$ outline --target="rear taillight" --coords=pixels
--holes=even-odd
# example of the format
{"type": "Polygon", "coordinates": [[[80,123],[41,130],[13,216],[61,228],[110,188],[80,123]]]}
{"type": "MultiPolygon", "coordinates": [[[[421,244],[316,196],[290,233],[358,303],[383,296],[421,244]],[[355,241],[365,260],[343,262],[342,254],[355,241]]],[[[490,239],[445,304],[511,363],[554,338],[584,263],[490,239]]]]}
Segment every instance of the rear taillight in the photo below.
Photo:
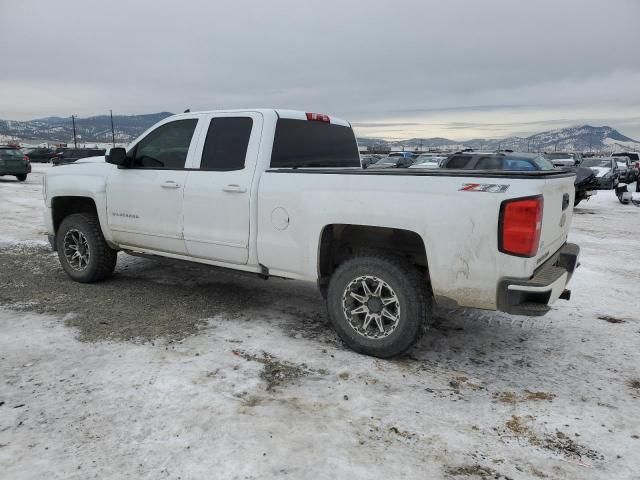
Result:
{"type": "Polygon", "coordinates": [[[543,196],[538,196],[504,201],[501,206],[499,225],[499,250],[507,254],[526,257],[532,257],[536,255],[538,250],[541,231],[543,211],[543,196]]]}
{"type": "Polygon", "coordinates": [[[28,155],[23,155],[23,160],[25,163],[29,163],[30,161],[30,159],[28,155]]]}
{"type": "Polygon", "coordinates": [[[311,113],[307,112],[306,115],[307,120],[312,121],[317,121],[326,123],[330,123],[330,119],[329,115],[317,113],[311,113]]]}

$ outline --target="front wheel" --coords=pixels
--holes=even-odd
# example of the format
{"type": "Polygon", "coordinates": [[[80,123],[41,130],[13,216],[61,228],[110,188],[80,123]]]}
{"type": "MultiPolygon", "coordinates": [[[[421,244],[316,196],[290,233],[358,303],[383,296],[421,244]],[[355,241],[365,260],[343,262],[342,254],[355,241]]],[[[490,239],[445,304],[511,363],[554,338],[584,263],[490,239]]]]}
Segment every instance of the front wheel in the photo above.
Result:
{"type": "Polygon", "coordinates": [[[26,180],[27,178],[27,174],[19,174],[21,175],[16,175],[17,180],[20,182],[22,182],[26,180]]]}
{"type": "Polygon", "coordinates": [[[349,347],[358,352],[382,358],[394,357],[406,351],[422,336],[431,315],[431,298],[427,291],[425,278],[417,268],[401,258],[385,254],[369,253],[348,260],[338,267],[330,279],[327,298],[328,312],[333,325],[340,337],[349,347]]]}
{"type": "Polygon", "coordinates": [[[112,249],[106,242],[101,230],[98,219],[95,215],[84,213],[70,215],[63,220],[56,234],[56,248],[61,265],[65,271],[73,280],[83,283],[90,283],[105,279],[113,273],[117,259],[117,250],[112,249]]]}

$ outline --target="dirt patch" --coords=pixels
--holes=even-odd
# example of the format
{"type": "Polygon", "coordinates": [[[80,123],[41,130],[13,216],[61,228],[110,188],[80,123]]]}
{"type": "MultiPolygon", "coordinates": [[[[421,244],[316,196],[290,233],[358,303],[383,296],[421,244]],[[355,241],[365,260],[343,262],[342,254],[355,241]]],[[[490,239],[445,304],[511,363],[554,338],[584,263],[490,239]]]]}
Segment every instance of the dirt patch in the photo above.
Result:
{"type": "Polygon", "coordinates": [[[394,434],[407,440],[413,440],[418,436],[414,433],[412,433],[408,431],[402,430],[398,428],[395,426],[391,426],[389,429],[390,432],[394,434]]]}
{"type": "Polygon", "coordinates": [[[634,390],[638,393],[640,393],[640,379],[630,379],[626,381],[626,383],[630,388],[634,390]]]}
{"type": "Polygon", "coordinates": [[[621,318],[605,315],[600,315],[596,318],[603,320],[609,323],[616,324],[626,323],[626,320],[621,318]]]}
{"type": "Polygon", "coordinates": [[[274,392],[278,387],[282,387],[302,377],[312,374],[325,374],[329,372],[315,370],[310,368],[305,364],[296,364],[289,362],[279,360],[267,352],[262,352],[262,355],[255,355],[239,350],[233,350],[234,354],[248,361],[252,361],[260,363],[264,366],[260,377],[266,382],[266,391],[274,392]]]}
{"type": "Polygon", "coordinates": [[[531,445],[551,451],[556,454],[571,458],[581,459],[586,458],[593,460],[604,460],[604,458],[599,452],[579,444],[572,440],[569,435],[561,431],[557,431],[553,434],[537,434],[530,425],[534,418],[530,416],[525,416],[521,417],[514,415],[505,423],[508,433],[514,434],[518,438],[526,439],[531,445]]]}
{"type": "Polygon", "coordinates": [[[465,465],[454,467],[449,467],[445,470],[448,475],[453,477],[470,476],[468,477],[475,476],[483,479],[512,480],[511,478],[501,473],[490,467],[483,466],[478,464],[472,465],[465,465]]]}
{"type": "Polygon", "coordinates": [[[532,434],[530,429],[527,424],[530,421],[534,418],[530,416],[522,417],[514,415],[504,424],[509,430],[517,435],[521,436],[526,435],[528,436],[532,434]]]}
{"type": "Polygon", "coordinates": [[[481,385],[473,382],[467,377],[465,376],[456,376],[449,384],[457,384],[459,389],[461,387],[467,388],[471,390],[481,390],[485,388],[481,385]]]}
{"type": "Polygon", "coordinates": [[[117,340],[146,341],[162,338],[172,341],[194,334],[205,325],[207,319],[223,313],[237,319],[243,309],[262,306],[270,302],[264,288],[248,288],[246,280],[241,284],[231,275],[196,267],[170,265],[153,261],[134,259],[138,263],[134,273],[128,270],[128,265],[120,253],[118,270],[109,280],[93,284],[82,284],[74,282],[66,276],[59,265],[57,257],[44,247],[28,246],[0,250],[0,304],[15,310],[64,315],[66,324],[79,329],[79,340],[84,341],[117,340]],[[156,278],[166,279],[165,283],[159,283],[156,278]]]}
{"type": "Polygon", "coordinates": [[[555,398],[556,394],[541,391],[537,392],[529,391],[530,390],[525,390],[526,399],[532,401],[551,401],[555,398]]]}
{"type": "Polygon", "coordinates": [[[504,403],[509,404],[513,404],[517,403],[518,399],[517,395],[513,392],[506,391],[504,392],[498,392],[493,394],[494,401],[495,400],[504,403]]]}
{"type": "Polygon", "coordinates": [[[498,392],[493,394],[494,401],[497,401],[508,404],[515,404],[519,402],[532,401],[551,401],[555,398],[556,394],[540,391],[537,392],[525,390],[522,396],[510,391],[498,392]]]}

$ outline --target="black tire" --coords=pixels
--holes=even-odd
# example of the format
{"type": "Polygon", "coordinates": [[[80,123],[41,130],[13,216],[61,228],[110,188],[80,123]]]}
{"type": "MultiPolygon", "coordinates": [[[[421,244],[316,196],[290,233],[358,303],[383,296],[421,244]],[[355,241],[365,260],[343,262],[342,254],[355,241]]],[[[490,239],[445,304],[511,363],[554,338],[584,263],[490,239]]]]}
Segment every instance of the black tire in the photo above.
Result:
{"type": "Polygon", "coordinates": [[[17,180],[20,182],[22,182],[26,180],[27,178],[27,174],[19,174],[21,175],[16,175],[17,180]]]}
{"type": "Polygon", "coordinates": [[[56,234],[56,248],[61,265],[67,274],[75,281],[83,283],[97,282],[108,277],[113,273],[117,259],[117,250],[112,249],[107,243],[103,235],[96,215],[85,213],[71,214],[63,220],[56,234]],[[85,237],[88,248],[88,261],[84,268],[74,266],[65,254],[65,239],[68,235],[74,235],[75,231],[79,232],[85,237]]]}
{"type": "MultiPolygon", "coordinates": [[[[399,355],[405,352],[419,340],[426,329],[431,316],[431,295],[428,290],[425,277],[417,268],[402,258],[376,252],[367,252],[362,255],[347,260],[337,268],[330,279],[327,298],[327,306],[330,319],[337,333],[348,346],[357,352],[377,357],[387,358],[399,355]],[[361,277],[373,277],[382,281],[394,293],[397,300],[398,318],[393,329],[386,336],[379,338],[370,338],[364,334],[358,332],[351,322],[359,324],[359,317],[351,316],[350,322],[343,310],[343,294],[347,304],[353,288],[361,277]]],[[[364,322],[360,322],[359,329],[364,326],[364,322]]],[[[387,329],[383,324],[383,330],[387,329]]],[[[381,307],[377,304],[376,309],[381,307]]]]}

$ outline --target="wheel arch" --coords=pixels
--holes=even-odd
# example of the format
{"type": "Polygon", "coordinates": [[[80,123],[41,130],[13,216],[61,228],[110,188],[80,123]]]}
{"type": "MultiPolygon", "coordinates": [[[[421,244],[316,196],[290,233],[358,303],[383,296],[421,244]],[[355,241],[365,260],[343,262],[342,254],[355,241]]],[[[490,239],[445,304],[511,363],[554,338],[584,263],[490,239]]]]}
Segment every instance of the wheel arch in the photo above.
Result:
{"type": "Polygon", "coordinates": [[[52,219],[53,222],[54,234],[57,234],[60,225],[67,216],[77,213],[87,213],[99,216],[95,200],[93,198],[84,196],[56,196],[51,199],[52,219]]]}
{"type": "Polygon", "coordinates": [[[320,288],[324,290],[332,273],[341,263],[363,251],[372,250],[384,252],[404,258],[417,267],[425,274],[425,281],[429,282],[429,270],[426,246],[422,236],[414,231],[396,228],[353,224],[329,224],[324,226],[320,234],[317,268],[320,288]]]}

